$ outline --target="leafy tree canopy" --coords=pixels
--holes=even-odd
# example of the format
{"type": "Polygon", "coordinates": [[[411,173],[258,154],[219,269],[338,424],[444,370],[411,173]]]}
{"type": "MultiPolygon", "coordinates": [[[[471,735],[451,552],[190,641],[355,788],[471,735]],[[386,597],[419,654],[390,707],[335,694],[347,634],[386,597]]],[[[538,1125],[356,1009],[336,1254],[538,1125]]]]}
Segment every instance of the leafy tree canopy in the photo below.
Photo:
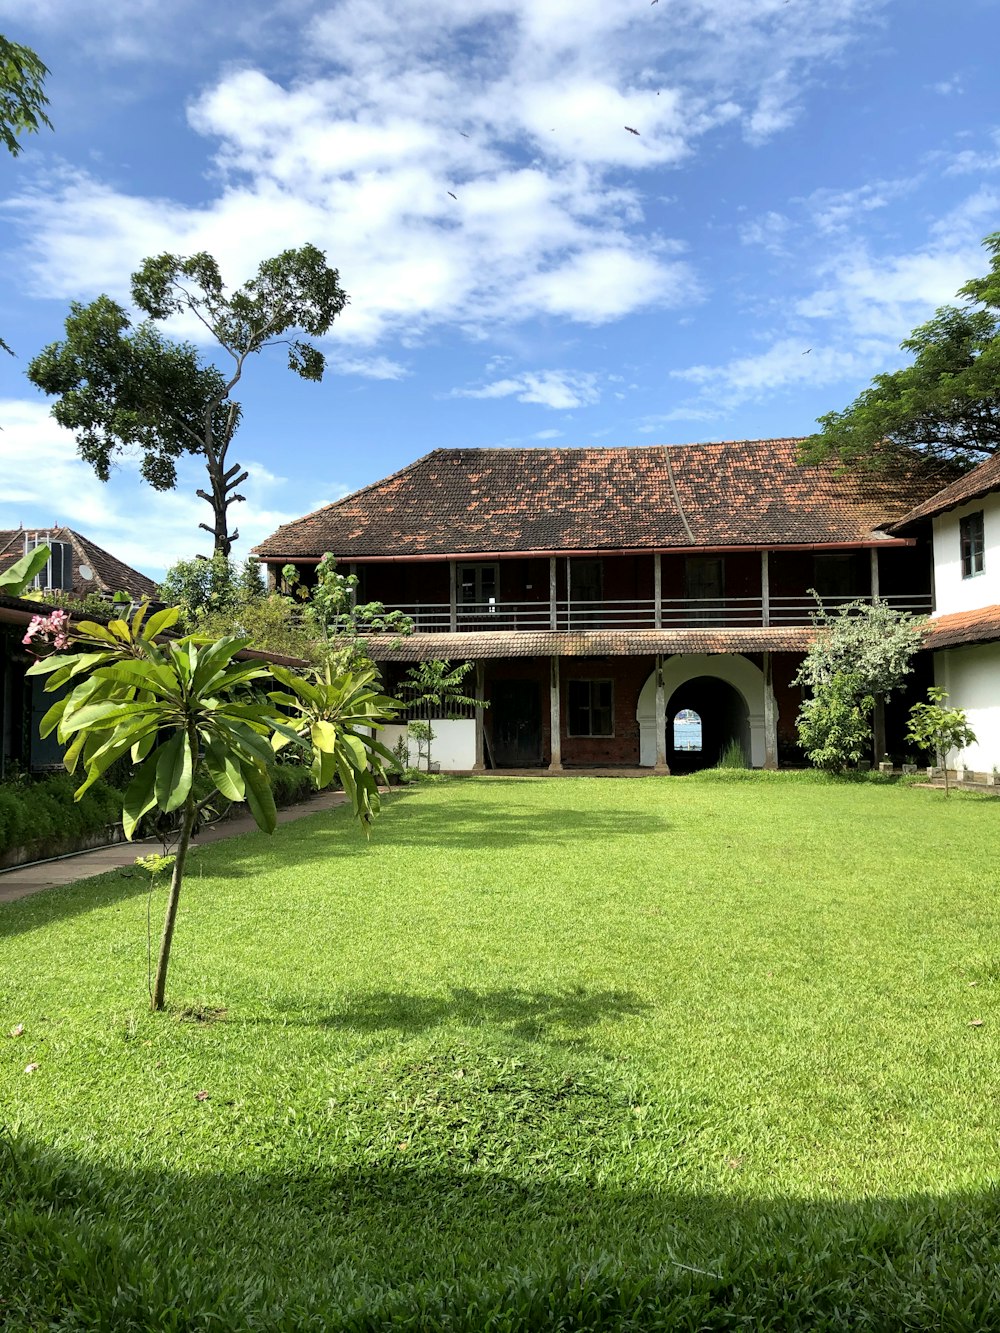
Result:
{"type": "Polygon", "coordinates": [[[1000,235],[997,231],[982,242],[991,257],[991,269],[984,277],[970,280],[958,292],[964,304],[939,308],[932,319],[915,329],[900,346],[913,357],[912,364],[900,370],[880,375],[845,410],[831,412],[818,419],[822,430],[804,443],[800,461],[814,463],[832,459],[851,469],[887,471],[920,457],[947,466],[968,469],[1000,450],[1000,235]]]}
{"type": "Polygon", "coordinates": [[[12,155],[17,156],[22,149],[18,137],[24,133],[37,132],[41,126],[52,127],[44,109],[49,103],[43,89],[44,79],[49,70],[34,51],[0,35],[0,141],[12,155]]]}
{"type": "Polygon", "coordinates": [[[255,276],[231,293],[225,288],[215,258],[204,252],[188,257],[169,254],[148,258],[132,278],[132,301],[148,317],[135,328],[123,307],[105,295],[87,305],[72,303],[65,325],[66,339],[46,348],[29,364],[28,377],[44,392],[59,399],[52,409],[56,420],[76,435],[79,451],[103,481],[123,453],[139,453],[143,478],[157,490],[172,490],[177,484],[177,460],[184,455],[200,455],[205,462],[211,488],[196,492],[212,506],[213,523],[199,525],[213,536],[214,550],[227,556],[240,533],[229,529],[228,508],[245,498],[237,490],[249,473],[229,461],[228,452],[241,420],[241,405],[230,396],[242,377],[248,358],[272,345],[288,346],[288,367],[305,380],[320,381],[326,368],[323,353],[297,333],[321,337],[347,303],[337,271],[327,266],[323,252],[309,244],[262,261],[255,276]],[[196,319],[228,359],[225,370],[203,362],[195,345],[166,337],[157,324],[179,316],[196,319]]]}

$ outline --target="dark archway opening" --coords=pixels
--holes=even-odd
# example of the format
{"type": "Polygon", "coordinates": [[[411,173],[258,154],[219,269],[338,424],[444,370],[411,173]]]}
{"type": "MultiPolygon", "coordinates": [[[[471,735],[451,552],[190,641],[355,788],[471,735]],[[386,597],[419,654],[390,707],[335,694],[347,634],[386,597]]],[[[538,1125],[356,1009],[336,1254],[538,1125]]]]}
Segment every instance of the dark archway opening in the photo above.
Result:
{"type": "Polygon", "coordinates": [[[691,772],[716,766],[725,748],[734,740],[740,743],[749,763],[750,749],[750,729],[748,708],[741,694],[724,680],[702,675],[685,682],[670,696],[667,706],[667,754],[669,767],[673,773],[691,772]],[[674,728],[678,713],[696,714],[700,720],[700,749],[687,748],[685,744],[687,728],[674,728]]]}

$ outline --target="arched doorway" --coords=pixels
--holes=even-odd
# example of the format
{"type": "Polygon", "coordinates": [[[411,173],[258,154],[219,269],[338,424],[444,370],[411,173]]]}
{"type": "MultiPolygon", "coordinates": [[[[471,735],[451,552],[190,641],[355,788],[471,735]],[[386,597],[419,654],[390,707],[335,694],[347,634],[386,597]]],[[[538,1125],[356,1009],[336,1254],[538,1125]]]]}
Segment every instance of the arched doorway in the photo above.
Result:
{"type": "Polygon", "coordinates": [[[701,676],[684,682],[667,701],[667,763],[673,773],[684,773],[715,766],[726,747],[734,740],[740,744],[749,761],[751,746],[749,712],[746,702],[734,686],[717,677],[701,676]],[[687,746],[676,722],[678,714],[697,714],[700,720],[700,743],[696,748],[687,746]]]}
{"type": "MultiPolygon", "coordinates": [[[[677,712],[686,707],[698,713],[703,725],[703,745],[698,767],[711,766],[717,762],[719,749],[734,736],[742,742],[753,767],[763,767],[765,756],[764,718],[764,674],[748,658],[737,654],[677,654],[664,661],[662,669],[664,696],[667,706],[665,739],[669,765],[673,768],[672,721],[677,712]],[[680,692],[684,686],[700,679],[710,682],[697,690],[703,703],[691,702],[680,692]],[[725,741],[713,751],[717,736],[728,729],[725,741]],[[728,686],[732,693],[727,693],[721,686],[728,686]]],[[[640,693],[636,714],[640,732],[640,763],[649,768],[655,764],[657,743],[655,706],[656,678],[652,671],[640,693]]],[[[677,771],[687,771],[680,763],[677,771]]]]}

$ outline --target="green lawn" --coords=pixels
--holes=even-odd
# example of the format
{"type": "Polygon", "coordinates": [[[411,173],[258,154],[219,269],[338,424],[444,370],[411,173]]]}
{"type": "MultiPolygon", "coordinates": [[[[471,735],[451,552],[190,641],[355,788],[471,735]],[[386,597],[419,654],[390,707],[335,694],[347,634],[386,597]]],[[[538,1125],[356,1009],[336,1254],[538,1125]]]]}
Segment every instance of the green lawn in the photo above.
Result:
{"type": "MultiPolygon", "coordinates": [[[[390,798],[368,846],[343,810],[197,852],[181,906],[165,1016],[146,1012],[146,900],[141,879],[116,874],[0,908],[0,1173],[5,1213],[0,1248],[0,1328],[77,1330],[522,1329],[982,1329],[1000,1326],[994,1294],[1000,1281],[999,802],[887,784],[833,782],[814,775],[708,775],[673,780],[466,780],[401,791],[390,798]]],[[[153,897],[154,933],[162,916],[164,889],[153,897]]]]}

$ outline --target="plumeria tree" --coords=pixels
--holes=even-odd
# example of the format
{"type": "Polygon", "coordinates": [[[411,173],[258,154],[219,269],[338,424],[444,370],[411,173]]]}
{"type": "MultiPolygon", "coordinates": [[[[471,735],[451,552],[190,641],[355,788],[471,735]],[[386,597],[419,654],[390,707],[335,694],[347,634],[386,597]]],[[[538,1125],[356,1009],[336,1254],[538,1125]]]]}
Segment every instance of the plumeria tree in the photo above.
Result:
{"type": "Polygon", "coordinates": [[[146,604],[129,621],[113,620],[106,626],[84,620],[69,635],[64,624],[37,629],[31,640],[74,650],[39,658],[27,674],[45,677],[45,690],[61,694],[40,722],[42,736],[55,732],[66,748],[64,764],[71,773],[83,772],[77,800],[114,761],[130,756],[135,773],[124,795],[123,826],[129,840],[149,811],[179,812],[181,821],[151,1002],[154,1011],[164,1008],[166,980],[180,894],[192,834],[199,812],[219,794],[235,802],[245,801],[260,829],[273,833],[277,816],[269,779],[277,748],[307,739],[313,753],[313,774],[318,787],[339,776],[355,813],[366,831],[379,810],[378,782],[385,780],[384,762],[395,768],[393,756],[374,737],[381,722],[393,715],[397,705],[373,688],[371,675],[347,676],[326,682],[326,695],[314,701],[310,683],[290,672],[281,672],[282,692],[265,693],[274,671],[263,661],[238,659],[249,640],[231,635],[213,642],[190,636],[180,639],[163,638],[180,617],[176,606],[149,616],[146,604]],[[291,699],[293,716],[282,707],[291,699]]]}

